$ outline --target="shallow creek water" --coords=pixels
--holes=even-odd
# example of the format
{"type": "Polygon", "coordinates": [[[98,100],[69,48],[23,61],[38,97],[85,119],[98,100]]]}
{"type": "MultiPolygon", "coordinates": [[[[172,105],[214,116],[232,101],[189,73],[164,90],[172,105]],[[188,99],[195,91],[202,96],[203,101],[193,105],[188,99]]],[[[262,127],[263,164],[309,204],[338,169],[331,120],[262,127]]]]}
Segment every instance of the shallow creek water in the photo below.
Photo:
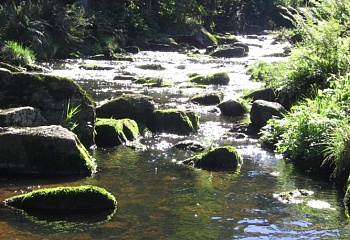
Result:
{"type": "Polygon", "coordinates": [[[250,45],[249,57],[237,59],[212,59],[204,57],[190,57],[178,53],[144,52],[134,55],[135,62],[73,60],[45,64],[53,68],[52,74],[71,77],[79,84],[98,102],[129,92],[136,92],[152,96],[158,108],[181,108],[192,109],[200,113],[201,123],[199,131],[189,136],[179,136],[164,134],[139,139],[145,148],[133,149],[122,146],[110,149],[96,149],[90,151],[98,166],[98,172],[87,178],[41,179],[0,179],[0,201],[17,194],[39,188],[88,184],[104,187],[118,199],[118,208],[116,212],[98,214],[93,216],[84,214],[71,216],[32,215],[0,206],[0,239],[207,239],[348,239],[350,235],[350,221],[346,218],[341,201],[342,193],[333,188],[328,182],[311,179],[307,174],[298,172],[291,164],[285,163],[279,155],[262,150],[255,139],[236,140],[222,137],[237,121],[247,121],[248,118],[238,119],[226,118],[212,111],[212,107],[203,107],[189,103],[188,98],[196,93],[208,91],[222,91],[226,99],[238,97],[245,89],[257,88],[260,84],[251,82],[246,72],[246,65],[261,59],[269,61],[281,60],[267,55],[282,52],[283,45],[271,45],[272,39],[268,37],[264,40],[250,39],[241,39],[250,45]],[[229,144],[235,146],[244,158],[244,163],[239,171],[231,172],[213,172],[191,168],[174,164],[173,160],[183,160],[195,153],[174,149],[172,144],[185,139],[195,139],[212,146],[229,144]],[[206,89],[179,89],[189,73],[228,72],[231,78],[229,86],[211,86],[206,89]],[[149,88],[136,85],[130,81],[114,78],[127,73],[140,77],[162,77],[165,81],[174,83],[173,87],[149,88]],[[296,189],[306,189],[315,193],[298,204],[283,204],[275,198],[273,194],[296,189]],[[110,67],[112,69],[101,71],[78,69],[81,63],[96,63],[110,67]],[[137,66],[151,63],[160,64],[165,70],[154,71],[137,68],[137,66]]]}

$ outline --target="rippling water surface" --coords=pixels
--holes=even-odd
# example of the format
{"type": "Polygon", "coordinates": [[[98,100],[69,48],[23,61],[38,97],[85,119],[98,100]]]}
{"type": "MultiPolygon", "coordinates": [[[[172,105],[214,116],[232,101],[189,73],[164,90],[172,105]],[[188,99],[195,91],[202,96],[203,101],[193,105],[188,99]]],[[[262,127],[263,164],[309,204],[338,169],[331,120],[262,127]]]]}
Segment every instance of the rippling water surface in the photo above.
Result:
{"type": "Polygon", "coordinates": [[[264,56],[282,51],[282,45],[271,45],[272,40],[268,38],[263,41],[242,39],[251,44],[249,57],[237,59],[212,59],[204,57],[195,58],[176,53],[142,52],[134,56],[135,62],[99,61],[78,60],[48,63],[53,69],[53,74],[71,77],[85,89],[98,102],[129,92],[138,92],[152,96],[158,108],[176,107],[193,109],[201,114],[201,125],[198,133],[188,136],[178,136],[163,134],[143,138],[139,140],[145,147],[140,149],[131,149],[124,146],[111,149],[97,149],[91,152],[98,165],[98,171],[94,176],[86,178],[42,179],[0,179],[0,200],[38,188],[91,184],[103,187],[116,196],[118,203],[118,211],[89,215],[54,216],[25,213],[0,206],[0,239],[249,239],[348,239],[350,234],[350,222],[346,217],[341,203],[342,193],[337,191],[327,182],[313,180],[308,176],[295,170],[292,165],[285,163],[278,155],[262,150],[255,139],[235,140],[222,136],[231,128],[233,123],[248,120],[226,118],[212,112],[212,107],[201,107],[188,102],[188,98],[196,93],[206,91],[222,91],[225,95],[225,99],[238,97],[243,90],[260,87],[258,83],[251,83],[246,73],[246,65],[261,59],[272,61],[281,59],[264,56]],[[182,160],[194,154],[172,148],[173,144],[183,139],[196,139],[210,146],[229,144],[235,146],[244,158],[244,163],[241,169],[234,172],[213,172],[194,169],[174,164],[173,160],[182,160]],[[190,73],[202,73],[229,72],[231,79],[229,86],[181,90],[180,86],[190,73]],[[116,77],[127,74],[140,77],[146,76],[161,77],[166,81],[175,83],[172,87],[156,88],[148,88],[137,85],[128,80],[121,80],[116,77]],[[273,195],[285,191],[292,191],[299,188],[314,191],[313,195],[300,204],[282,204],[273,195]],[[99,71],[78,69],[80,63],[91,63],[108,66],[109,70],[99,71]],[[159,64],[166,69],[161,71],[142,70],[136,66],[150,63],[159,64]]]}

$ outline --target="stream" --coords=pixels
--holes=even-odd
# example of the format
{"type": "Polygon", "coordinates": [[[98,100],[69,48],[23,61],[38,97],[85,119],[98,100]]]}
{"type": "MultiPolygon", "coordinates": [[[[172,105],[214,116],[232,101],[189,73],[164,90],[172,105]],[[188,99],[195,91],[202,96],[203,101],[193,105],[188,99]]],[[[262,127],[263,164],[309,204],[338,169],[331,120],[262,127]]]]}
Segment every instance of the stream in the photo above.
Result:
{"type": "Polygon", "coordinates": [[[138,140],[143,147],[133,149],[125,146],[91,149],[90,153],[96,161],[98,168],[93,176],[85,178],[21,179],[0,179],[0,201],[17,194],[41,188],[61,186],[75,186],[89,184],[105,188],[115,196],[118,202],[118,208],[116,212],[91,215],[83,214],[62,217],[46,215],[35,216],[0,205],[0,239],[13,240],[41,239],[50,240],[66,239],[75,240],[110,239],[140,240],[151,239],[315,239],[350,239],[350,221],[346,216],[342,203],[343,193],[334,188],[329,182],[310,178],[309,174],[296,170],[293,165],[285,162],[280,155],[263,150],[255,138],[235,139],[225,135],[232,127],[234,123],[249,121],[249,116],[238,118],[230,118],[222,116],[211,107],[193,104],[188,99],[195,94],[216,91],[223,92],[224,100],[237,98],[246,90],[259,88],[261,83],[251,82],[247,73],[247,65],[259,60],[272,61],[282,61],[278,55],[287,44],[272,44],[273,40],[270,36],[258,39],[241,38],[241,42],[249,44],[250,50],[248,57],[233,59],[217,59],[205,57],[191,57],[184,54],[172,52],[143,52],[133,55],[134,62],[118,61],[70,60],[42,63],[51,68],[54,75],[70,77],[92,96],[94,100],[98,103],[125,93],[139,93],[152,96],[157,108],[171,108],[192,109],[200,114],[200,129],[194,134],[184,136],[161,134],[144,137],[138,140]],[[183,160],[196,153],[173,148],[174,143],[187,139],[197,140],[209,146],[234,145],[245,160],[240,170],[234,171],[218,171],[212,172],[174,164],[175,160],[183,160]],[[210,74],[215,72],[227,72],[231,80],[228,86],[209,86],[205,89],[195,88],[180,88],[190,73],[210,74]],[[314,193],[300,202],[289,204],[281,202],[275,197],[279,192],[292,191],[296,189],[305,189],[314,193]],[[161,77],[166,82],[172,82],[173,86],[161,87],[145,87],[124,79],[125,75],[138,77],[161,77]],[[80,64],[95,64],[105,66],[108,70],[86,70],[79,68],[80,64]],[[144,70],[138,67],[147,64],[159,64],[166,70],[144,70]]]}

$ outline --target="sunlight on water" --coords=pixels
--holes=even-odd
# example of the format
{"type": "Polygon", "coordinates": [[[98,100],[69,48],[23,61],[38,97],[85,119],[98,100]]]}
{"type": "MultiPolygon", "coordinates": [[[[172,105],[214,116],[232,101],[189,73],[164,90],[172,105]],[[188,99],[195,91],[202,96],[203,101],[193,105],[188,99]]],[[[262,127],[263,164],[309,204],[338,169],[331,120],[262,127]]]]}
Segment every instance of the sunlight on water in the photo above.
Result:
{"type": "Polygon", "coordinates": [[[250,82],[246,66],[259,60],[276,61],[282,60],[272,54],[283,52],[284,45],[271,45],[273,40],[270,36],[261,40],[238,37],[250,45],[249,57],[236,59],[217,59],[205,57],[190,57],[184,54],[156,52],[141,52],[133,56],[134,62],[79,60],[70,60],[45,64],[52,67],[52,74],[72,78],[88,92],[97,103],[127,93],[141,93],[152,97],[157,108],[170,108],[191,109],[200,114],[200,127],[198,131],[188,136],[182,136],[170,134],[156,134],[144,137],[139,140],[141,147],[133,149],[123,145],[115,148],[95,149],[89,153],[96,159],[97,167],[96,175],[86,178],[40,179],[0,179],[0,194],[2,200],[20,193],[39,188],[88,184],[104,187],[116,197],[118,202],[118,211],[96,216],[68,216],[64,221],[56,216],[25,215],[3,206],[0,207],[0,239],[46,239],[50,240],[73,239],[79,240],[112,239],[138,240],[151,239],[317,239],[348,239],[350,235],[350,224],[345,215],[339,192],[327,182],[312,180],[309,176],[294,169],[293,165],[285,162],[280,155],[263,150],[256,139],[247,137],[236,139],[226,134],[236,122],[249,121],[249,118],[229,118],[221,116],[214,106],[205,107],[188,102],[189,98],[197,93],[216,91],[223,92],[225,100],[239,97],[243,90],[259,88],[262,84],[250,82]],[[174,164],[198,153],[173,148],[174,144],[182,140],[197,140],[208,148],[223,145],[234,145],[244,159],[242,167],[232,171],[208,171],[174,164]],[[210,74],[215,72],[228,72],[231,80],[228,86],[210,86],[206,88],[180,89],[190,73],[210,74]],[[283,203],[274,197],[282,192],[294,191],[296,189],[304,189],[315,192],[299,204],[283,203]],[[174,85],[158,88],[146,87],[133,83],[132,79],[146,76],[162,78],[174,85]],[[146,64],[160,64],[165,70],[144,70],[139,67],[146,64]],[[107,70],[84,70],[80,64],[94,65],[107,70]]]}

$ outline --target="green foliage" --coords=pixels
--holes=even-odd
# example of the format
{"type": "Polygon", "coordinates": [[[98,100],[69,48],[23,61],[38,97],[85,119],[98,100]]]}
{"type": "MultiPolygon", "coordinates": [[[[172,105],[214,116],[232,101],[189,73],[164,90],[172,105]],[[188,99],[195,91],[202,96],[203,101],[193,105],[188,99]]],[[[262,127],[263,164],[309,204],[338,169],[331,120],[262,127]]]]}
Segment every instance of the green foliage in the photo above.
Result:
{"type": "Polygon", "coordinates": [[[12,41],[8,41],[5,45],[1,50],[2,61],[11,64],[18,66],[25,66],[33,64],[35,57],[35,55],[33,51],[32,51],[28,48],[22,46],[22,45],[12,41]]]}
{"type": "Polygon", "coordinates": [[[74,118],[79,111],[80,113],[80,105],[78,105],[74,107],[71,106],[70,100],[69,98],[67,105],[66,112],[65,110],[65,115],[61,123],[61,127],[62,125],[65,129],[66,128],[71,131],[74,131],[75,128],[79,126],[78,125],[74,120],[74,118]]]}
{"type": "Polygon", "coordinates": [[[294,106],[284,119],[279,120],[275,119],[270,120],[268,124],[262,131],[262,136],[260,139],[264,144],[276,146],[277,151],[283,153],[301,167],[317,169],[324,165],[330,165],[334,164],[337,169],[344,169],[345,165],[349,175],[350,166],[348,158],[350,150],[350,146],[348,142],[349,131],[348,122],[349,124],[348,107],[350,103],[350,81],[348,77],[344,77],[331,82],[332,89],[319,90],[315,99],[307,99],[294,106]]]}

